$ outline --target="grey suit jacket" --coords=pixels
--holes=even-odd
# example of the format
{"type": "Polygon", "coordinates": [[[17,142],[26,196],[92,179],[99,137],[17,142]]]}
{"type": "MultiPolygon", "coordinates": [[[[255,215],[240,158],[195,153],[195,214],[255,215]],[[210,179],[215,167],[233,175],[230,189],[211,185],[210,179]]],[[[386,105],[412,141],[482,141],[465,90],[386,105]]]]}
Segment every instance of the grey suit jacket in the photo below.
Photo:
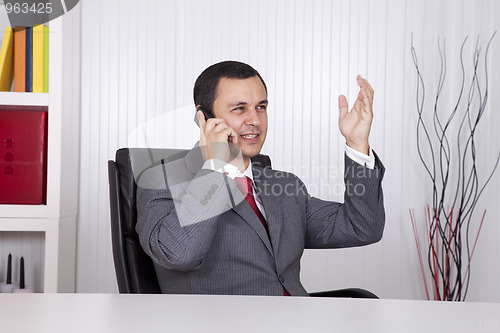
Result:
{"type": "Polygon", "coordinates": [[[196,146],[182,159],[147,170],[138,181],[137,200],[138,220],[136,229],[142,246],[154,262],[161,288],[163,293],[197,294],[276,295],[282,295],[284,287],[291,295],[308,296],[299,279],[300,259],[305,248],[338,248],[358,246],[374,243],[381,239],[385,220],[381,182],[384,174],[384,168],[377,156],[375,170],[366,168],[345,157],[345,176],[346,190],[343,203],[326,201],[310,196],[305,186],[299,178],[290,173],[252,166],[256,186],[264,207],[269,228],[270,239],[258,218],[237,188],[234,180],[219,172],[202,169],[203,161],[200,151],[196,146]]]}

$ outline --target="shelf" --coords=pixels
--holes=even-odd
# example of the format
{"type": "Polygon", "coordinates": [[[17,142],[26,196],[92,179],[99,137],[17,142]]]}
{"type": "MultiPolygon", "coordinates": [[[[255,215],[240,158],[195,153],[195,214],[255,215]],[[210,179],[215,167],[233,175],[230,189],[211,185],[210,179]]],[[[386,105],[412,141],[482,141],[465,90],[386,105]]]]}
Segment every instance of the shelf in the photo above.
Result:
{"type": "Polygon", "coordinates": [[[30,219],[18,218],[12,219],[6,218],[0,218],[0,232],[11,231],[30,231],[30,232],[34,231],[45,232],[48,227],[48,221],[45,219],[40,219],[34,218],[30,219]]]}
{"type": "Polygon", "coordinates": [[[0,205],[0,218],[18,218],[16,217],[25,218],[46,218],[47,206],[45,205],[0,205]]]}
{"type": "Polygon", "coordinates": [[[74,224],[74,219],[70,217],[64,218],[5,218],[1,217],[0,220],[0,232],[22,232],[26,231],[31,232],[33,231],[38,232],[54,232],[59,233],[61,228],[74,224]]]}
{"type": "Polygon", "coordinates": [[[12,92],[0,92],[0,105],[27,106],[49,106],[49,93],[34,93],[12,92]]]}

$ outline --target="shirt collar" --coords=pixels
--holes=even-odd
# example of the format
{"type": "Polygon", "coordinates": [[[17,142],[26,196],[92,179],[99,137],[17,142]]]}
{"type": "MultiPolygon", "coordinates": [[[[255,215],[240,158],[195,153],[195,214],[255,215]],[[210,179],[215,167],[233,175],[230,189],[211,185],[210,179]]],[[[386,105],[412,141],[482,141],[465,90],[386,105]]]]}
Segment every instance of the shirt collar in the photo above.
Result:
{"type": "Polygon", "coordinates": [[[243,176],[245,176],[251,179],[253,183],[253,181],[254,181],[252,169],[252,163],[250,159],[249,165],[245,170],[242,175],[243,176]]]}
{"type": "Polygon", "coordinates": [[[237,167],[233,165],[229,164],[227,164],[224,168],[230,178],[243,177],[247,176],[246,177],[250,178],[253,182],[254,180],[252,168],[252,162],[250,161],[248,166],[244,171],[242,174],[237,167]]]}
{"type": "MultiPolygon", "coordinates": [[[[237,177],[245,177],[245,176],[251,179],[253,183],[254,179],[252,169],[252,165],[251,160],[248,166],[244,171],[242,174],[237,167],[231,164],[226,164],[221,171],[225,172],[229,177],[233,179],[237,177]]],[[[213,169],[217,170],[217,167],[213,169]]]]}

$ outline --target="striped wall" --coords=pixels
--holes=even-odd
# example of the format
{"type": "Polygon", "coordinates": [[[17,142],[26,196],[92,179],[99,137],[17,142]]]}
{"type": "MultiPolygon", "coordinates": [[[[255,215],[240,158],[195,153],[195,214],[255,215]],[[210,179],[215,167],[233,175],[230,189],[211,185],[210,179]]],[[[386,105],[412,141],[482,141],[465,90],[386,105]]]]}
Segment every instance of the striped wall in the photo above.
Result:
{"type": "MultiPolygon", "coordinates": [[[[471,58],[473,41],[480,35],[480,44],[484,46],[495,30],[499,30],[500,3],[496,1],[448,0],[251,0],[203,0],[111,1],[84,0],[82,4],[82,60],[80,186],[80,212],[78,225],[77,292],[117,292],[111,253],[107,172],[107,162],[119,147],[139,146],[190,148],[199,135],[193,122],[192,87],[197,75],[210,64],[223,60],[234,59],[246,62],[257,68],[265,79],[269,90],[269,133],[263,151],[271,156],[274,168],[294,171],[305,181],[311,193],[324,199],[341,200],[343,140],[338,131],[338,94],[345,94],[352,106],[358,91],[355,77],[358,73],[366,77],[375,89],[374,116],[370,143],[387,167],[384,185],[387,218],[384,239],[379,243],[368,247],[344,250],[306,250],[302,264],[302,278],[307,290],[314,291],[355,286],[366,288],[385,298],[425,299],[408,210],[413,207],[423,223],[423,208],[430,200],[430,186],[417,155],[416,144],[416,75],[410,51],[412,38],[419,57],[419,65],[428,81],[428,97],[435,91],[439,72],[438,38],[446,38],[450,83],[444,87],[443,110],[452,105],[457,81],[457,52],[466,35],[471,39],[466,57],[471,58]]],[[[473,263],[469,300],[500,302],[500,257],[499,198],[500,174],[496,174],[479,203],[480,210],[487,209],[487,216],[473,263]]],[[[500,124],[500,62],[500,36],[496,36],[491,48],[489,61],[490,93],[486,117],[479,137],[486,166],[491,166],[500,147],[499,135],[496,130],[500,124]]]]}

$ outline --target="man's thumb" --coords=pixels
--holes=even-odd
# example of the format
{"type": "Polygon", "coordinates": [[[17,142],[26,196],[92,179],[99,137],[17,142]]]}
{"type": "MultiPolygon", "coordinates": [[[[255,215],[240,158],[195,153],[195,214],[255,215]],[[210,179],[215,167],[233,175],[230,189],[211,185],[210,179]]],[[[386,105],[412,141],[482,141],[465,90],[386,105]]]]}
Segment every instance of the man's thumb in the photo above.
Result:
{"type": "Polygon", "coordinates": [[[346,98],[344,95],[340,95],[339,98],[339,117],[342,118],[346,116],[348,112],[348,103],[346,98]]]}

